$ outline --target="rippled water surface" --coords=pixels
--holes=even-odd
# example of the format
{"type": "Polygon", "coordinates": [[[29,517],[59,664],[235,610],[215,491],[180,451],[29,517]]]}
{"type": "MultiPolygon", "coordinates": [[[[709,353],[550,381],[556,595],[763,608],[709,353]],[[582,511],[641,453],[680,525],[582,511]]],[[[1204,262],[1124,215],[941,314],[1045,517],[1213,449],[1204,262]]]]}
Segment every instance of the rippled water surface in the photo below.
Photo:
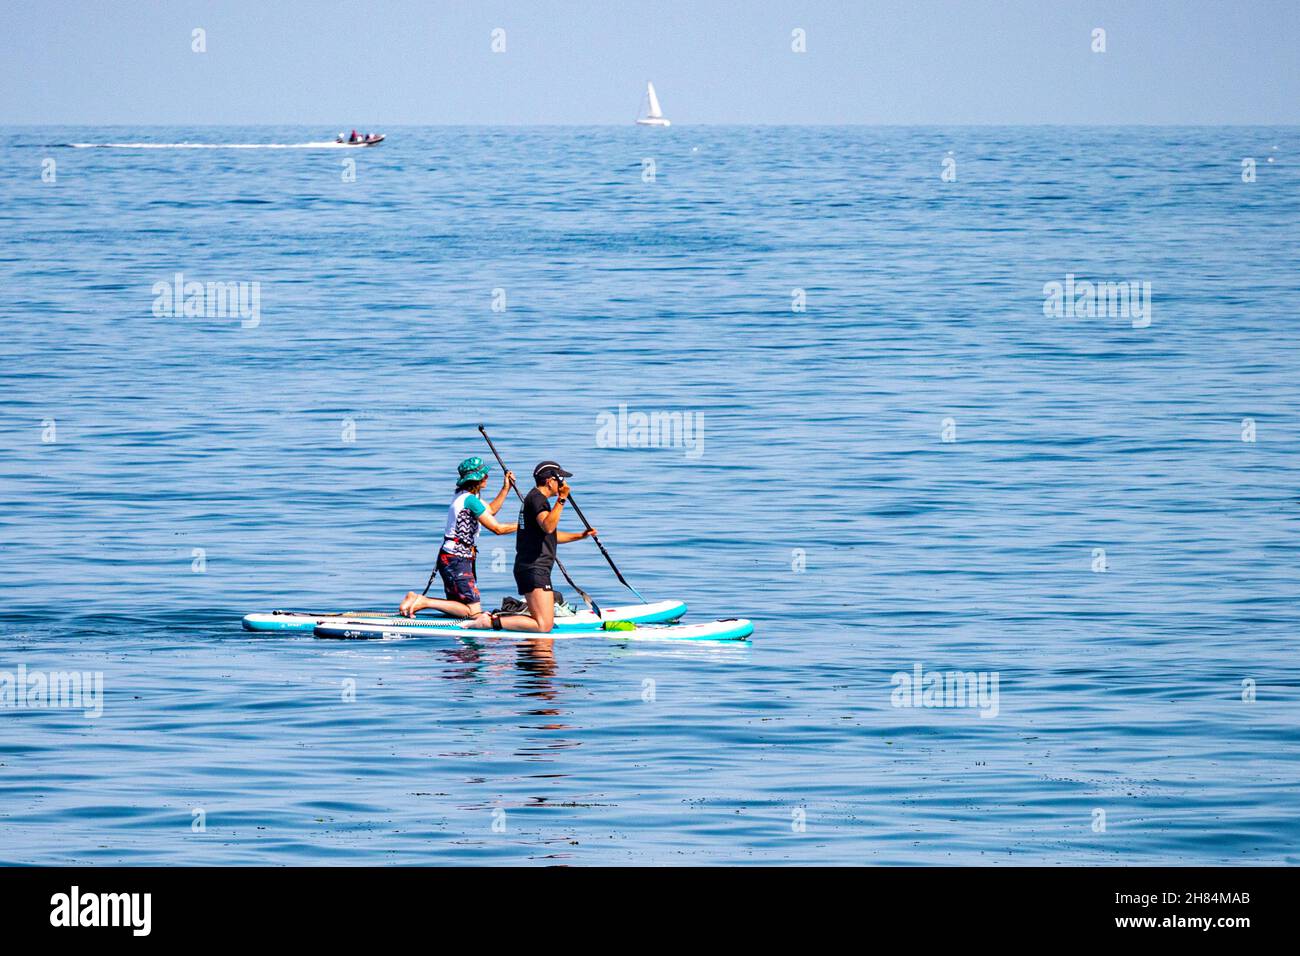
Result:
{"type": "MultiPolygon", "coordinates": [[[[956,128],[393,129],[378,149],[72,149],[62,143],[306,143],[328,130],[10,128],[0,183],[5,330],[0,345],[0,672],[101,671],[104,711],[0,708],[0,859],[9,863],[831,863],[1271,863],[1300,861],[1298,594],[1300,130],[956,128]],[[486,452],[474,427],[483,421],[516,471],[553,456],[574,472],[575,495],[633,584],[649,597],[686,600],[692,620],[746,615],[758,625],[752,646],[696,647],[576,640],[534,646],[501,639],[342,643],[244,633],[238,619],[253,609],[390,607],[427,577],[458,460],[486,452]],[[1043,285],[1067,278],[1152,283],[1151,324],[1118,317],[1044,317],[1043,285]],[[186,279],[260,283],[258,321],[155,315],[153,286],[186,279]],[[605,447],[596,417],[620,406],[703,416],[701,446],[605,447]],[[994,708],[895,706],[893,675],[916,669],[997,675],[994,708]],[[950,150],[958,178],[939,178],[950,150]]],[[[605,604],[629,598],[588,542],[564,546],[574,577],[605,604]]],[[[479,570],[490,598],[511,592],[507,539],[487,540],[479,570]]]]}

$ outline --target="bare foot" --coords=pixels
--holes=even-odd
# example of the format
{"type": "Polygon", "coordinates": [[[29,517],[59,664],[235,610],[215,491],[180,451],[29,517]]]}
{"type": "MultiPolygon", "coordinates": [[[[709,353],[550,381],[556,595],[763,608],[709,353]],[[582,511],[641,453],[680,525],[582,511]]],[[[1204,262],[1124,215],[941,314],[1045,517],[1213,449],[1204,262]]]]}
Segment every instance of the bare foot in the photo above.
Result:
{"type": "Polygon", "coordinates": [[[409,591],[399,607],[399,615],[407,617],[414,617],[414,612],[411,607],[419,596],[414,591],[409,591]]]}

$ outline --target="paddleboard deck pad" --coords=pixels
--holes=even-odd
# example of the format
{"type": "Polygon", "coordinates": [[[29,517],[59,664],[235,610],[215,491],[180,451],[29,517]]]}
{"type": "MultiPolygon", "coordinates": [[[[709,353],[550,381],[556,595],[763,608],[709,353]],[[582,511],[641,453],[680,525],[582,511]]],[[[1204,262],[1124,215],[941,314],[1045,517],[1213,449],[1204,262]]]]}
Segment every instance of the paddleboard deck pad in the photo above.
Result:
{"type": "Polygon", "coordinates": [[[358,640],[397,640],[432,636],[481,637],[509,637],[522,640],[539,639],[605,638],[617,641],[724,642],[748,641],[754,630],[753,622],[743,619],[730,619],[688,624],[636,624],[629,628],[607,629],[595,627],[562,629],[558,621],[553,631],[547,634],[463,627],[459,622],[452,625],[429,626],[434,622],[423,623],[407,620],[403,623],[389,624],[359,619],[355,620],[329,620],[316,625],[313,632],[317,638],[358,640]]]}
{"type": "MultiPolygon", "coordinates": [[[[267,632],[299,632],[308,633],[321,624],[345,622],[367,623],[391,627],[440,628],[457,628],[463,620],[444,616],[407,618],[376,611],[344,612],[331,613],[275,611],[268,613],[251,613],[241,619],[245,630],[267,632]]],[[[586,609],[570,616],[556,618],[555,631],[597,630],[605,620],[628,621],[638,624],[666,623],[676,621],[687,613],[687,605],[678,601],[662,601],[619,607],[602,607],[603,619],[586,609]]]]}

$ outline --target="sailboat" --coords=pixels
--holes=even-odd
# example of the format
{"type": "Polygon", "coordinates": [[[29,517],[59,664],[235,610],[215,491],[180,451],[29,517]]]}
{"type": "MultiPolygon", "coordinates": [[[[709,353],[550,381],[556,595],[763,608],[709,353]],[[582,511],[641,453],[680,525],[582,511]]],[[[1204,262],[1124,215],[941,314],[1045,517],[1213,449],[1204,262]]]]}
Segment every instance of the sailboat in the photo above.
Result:
{"type": "Polygon", "coordinates": [[[667,127],[671,125],[670,121],[664,117],[652,82],[647,82],[647,92],[646,97],[648,104],[648,114],[639,118],[635,121],[639,125],[662,127],[667,127]]]}

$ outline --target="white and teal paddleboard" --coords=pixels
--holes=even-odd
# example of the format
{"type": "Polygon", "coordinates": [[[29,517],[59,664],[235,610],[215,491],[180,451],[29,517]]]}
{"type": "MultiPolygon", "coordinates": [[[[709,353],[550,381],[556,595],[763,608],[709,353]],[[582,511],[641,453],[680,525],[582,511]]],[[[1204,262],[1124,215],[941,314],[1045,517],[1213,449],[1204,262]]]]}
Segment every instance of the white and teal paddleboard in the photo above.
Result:
{"type": "MultiPolygon", "coordinates": [[[[274,632],[310,632],[320,624],[354,622],[396,627],[439,628],[456,628],[462,619],[440,616],[406,618],[376,611],[324,613],[275,611],[276,612],[247,614],[242,621],[244,628],[251,631],[274,632]]],[[[555,631],[596,630],[605,620],[628,621],[639,624],[675,622],[687,612],[687,605],[678,601],[661,601],[620,607],[602,607],[602,618],[587,609],[570,616],[556,618],[555,631]]]]}
{"type": "Polygon", "coordinates": [[[314,634],[318,638],[365,640],[395,640],[434,636],[478,637],[483,638],[509,637],[523,640],[551,638],[557,639],[602,638],[618,641],[694,641],[698,642],[747,641],[754,631],[753,623],[744,619],[731,619],[689,624],[637,624],[630,629],[605,630],[597,627],[564,627],[558,619],[554,630],[549,634],[464,628],[459,622],[449,626],[441,622],[399,619],[403,623],[391,624],[362,619],[346,620],[331,619],[315,626],[314,634]]]}

